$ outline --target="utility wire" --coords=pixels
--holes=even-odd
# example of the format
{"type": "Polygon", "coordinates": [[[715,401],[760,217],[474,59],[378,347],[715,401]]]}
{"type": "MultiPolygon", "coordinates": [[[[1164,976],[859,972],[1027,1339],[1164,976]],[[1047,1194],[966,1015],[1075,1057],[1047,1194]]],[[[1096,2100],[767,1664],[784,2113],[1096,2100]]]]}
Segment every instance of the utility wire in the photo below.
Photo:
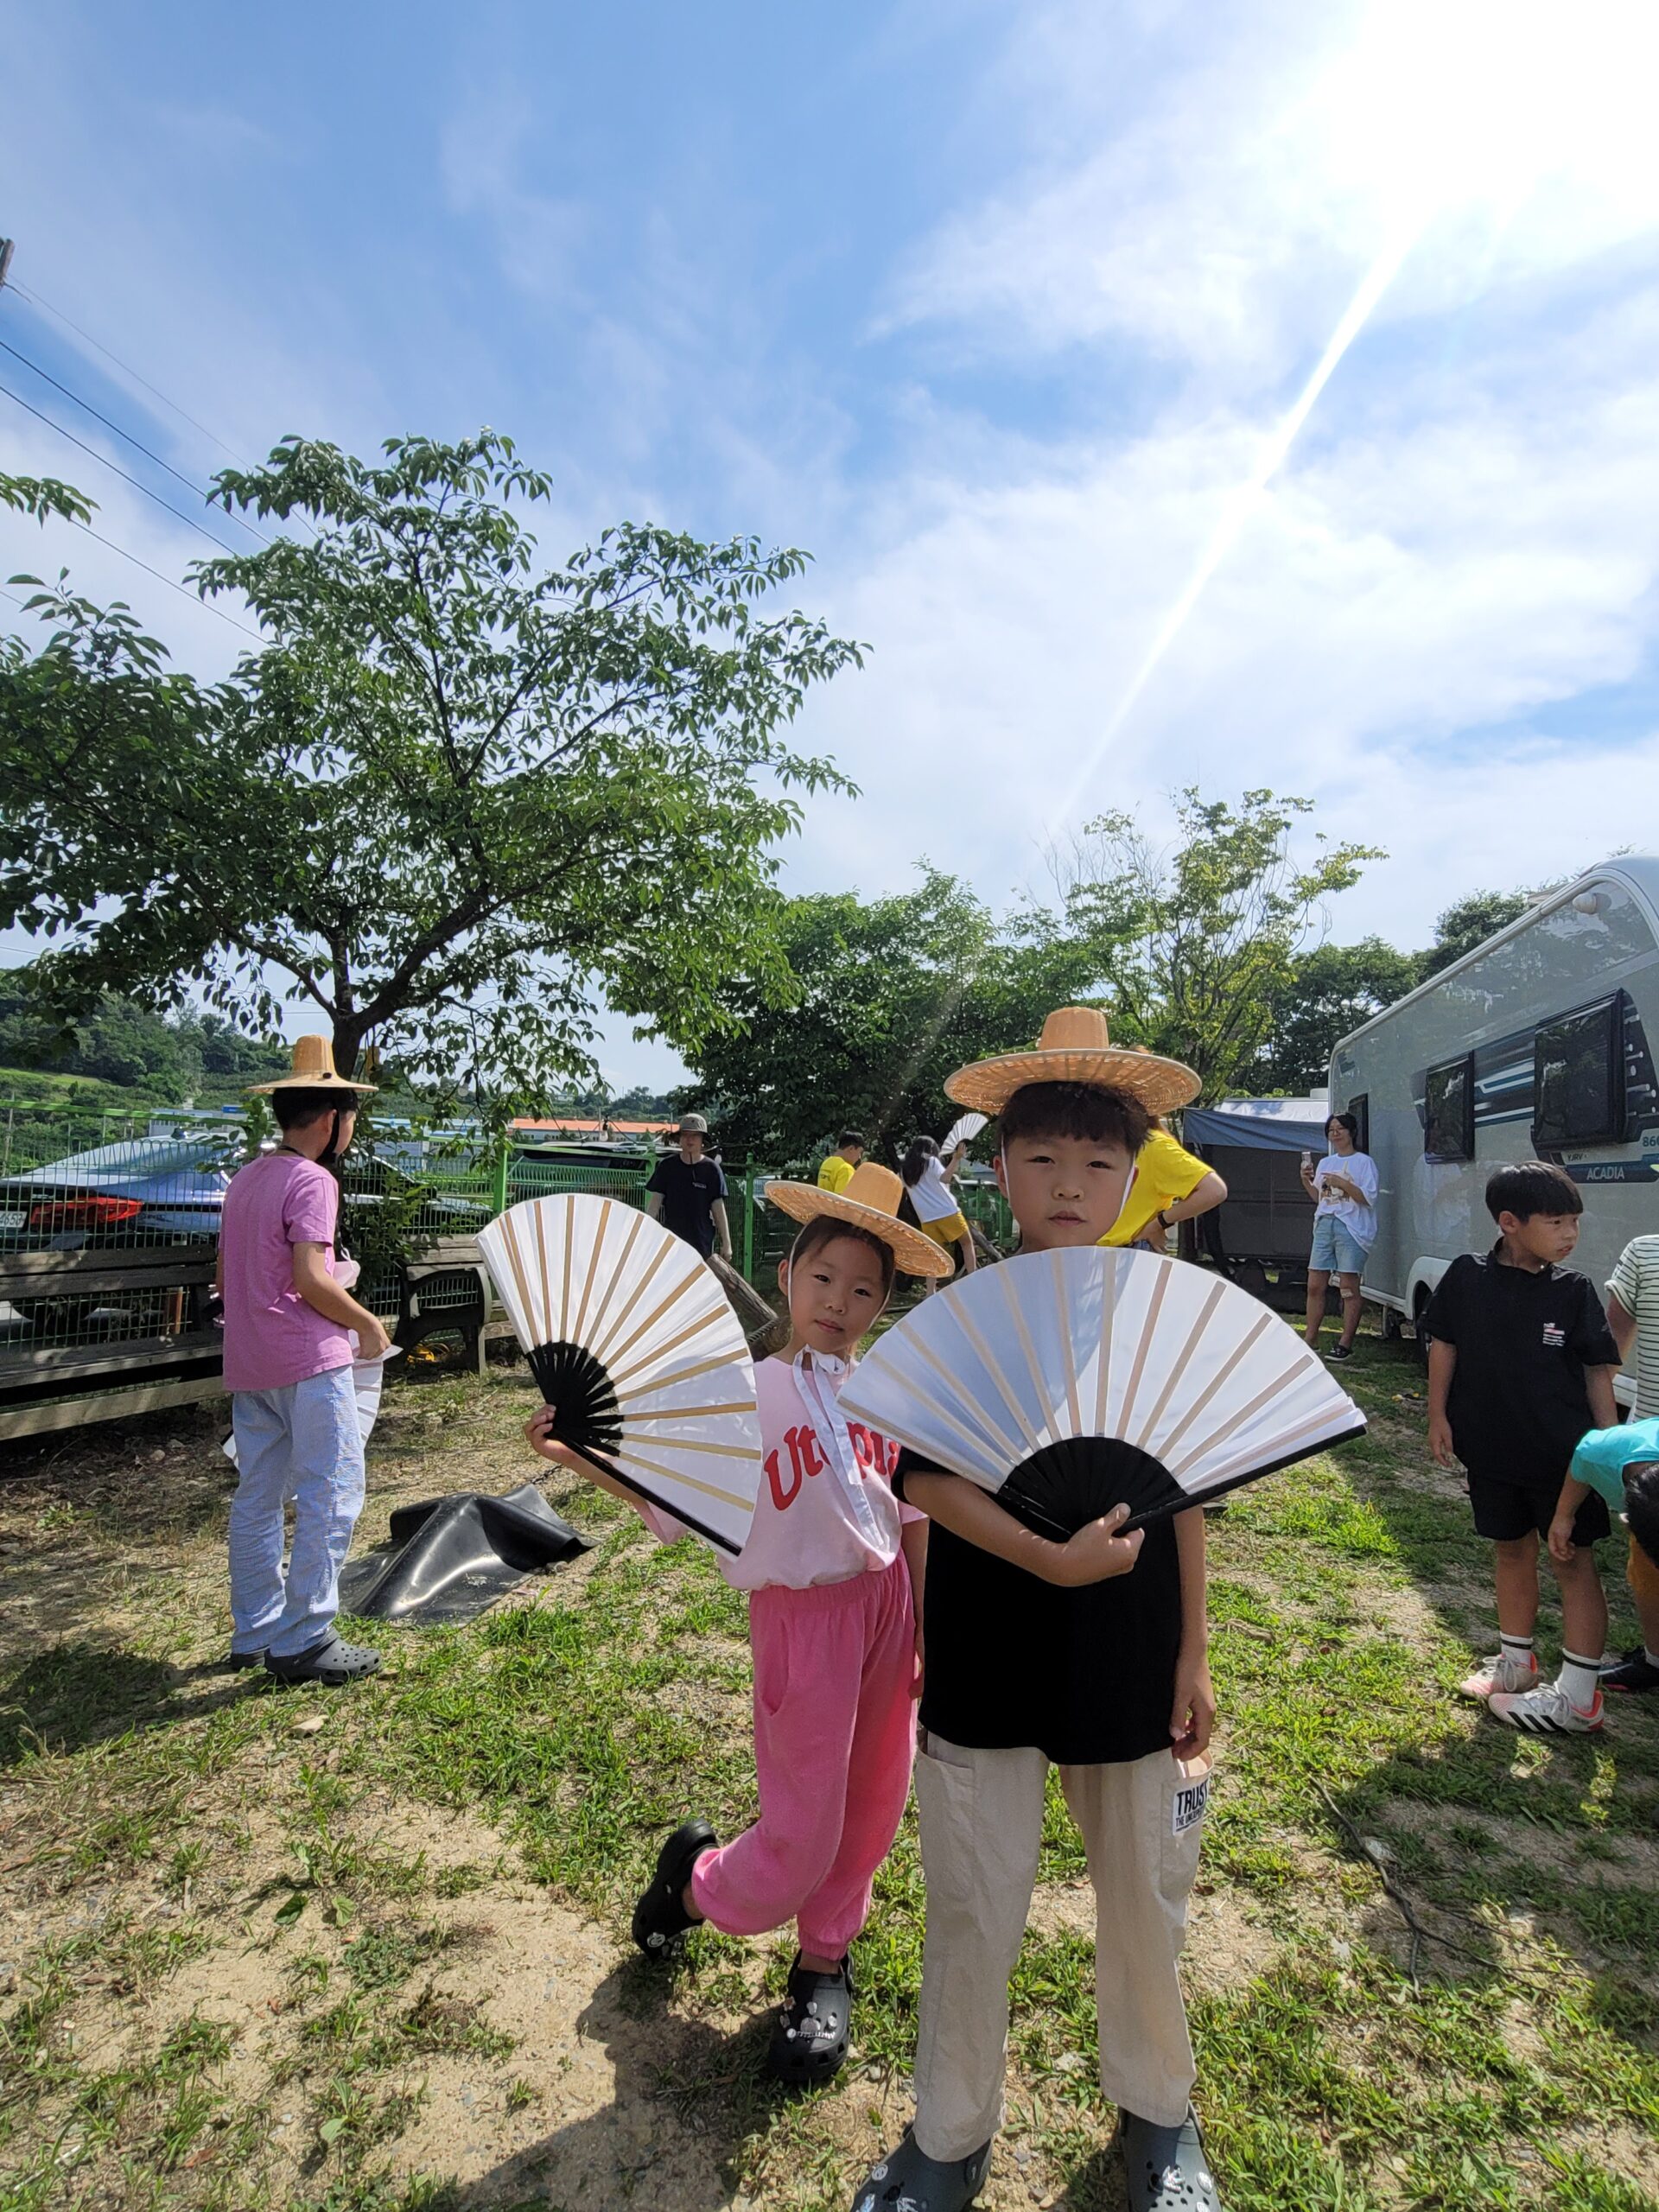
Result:
{"type": "Polygon", "coordinates": [[[185,598],[252,639],[262,646],[269,643],[267,639],[213,603],[168,575],[87,524],[75,520],[75,526],[174,589],[185,598]]]}
{"type": "Polygon", "coordinates": [[[241,457],[215,434],[64,314],[38,294],[18,284],[15,279],[8,279],[5,289],[14,291],[30,305],[45,310],[108,359],[242,467],[247,466],[241,457]]]}
{"type": "Polygon", "coordinates": [[[193,528],[221,554],[235,558],[234,554],[192,516],[173,505],[135,476],[50,417],[0,381],[0,392],[109,469],[167,512],[193,528]]]}
{"type": "MultiPolygon", "coordinates": [[[[245,459],[207,427],[41,296],[8,278],[1,289],[11,291],[29,305],[48,313],[209,441],[244,469],[250,467],[245,459]]],[[[291,516],[286,518],[291,525],[296,520],[315,539],[318,532],[305,517],[291,516]]],[[[254,529],[250,523],[243,526],[254,529]]]]}
{"type": "MultiPolygon", "coordinates": [[[[198,496],[202,496],[202,487],[144,444],[3,339],[0,339],[0,350],[4,350],[35,374],[198,496]]],[[[265,543],[272,542],[265,534],[233,511],[224,510],[229,518],[265,543]]]]}

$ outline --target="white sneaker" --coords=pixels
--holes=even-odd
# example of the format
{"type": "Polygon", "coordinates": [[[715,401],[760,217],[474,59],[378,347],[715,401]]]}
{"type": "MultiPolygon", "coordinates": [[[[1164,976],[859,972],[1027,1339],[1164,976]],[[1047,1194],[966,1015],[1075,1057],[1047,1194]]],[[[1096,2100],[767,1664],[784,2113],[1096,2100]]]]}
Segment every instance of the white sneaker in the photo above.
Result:
{"type": "Polygon", "coordinates": [[[1487,1700],[1494,1693],[1521,1694],[1529,1692],[1537,1686],[1539,1676],[1536,1656],[1530,1652],[1517,1656],[1502,1649],[1459,1684],[1459,1694],[1472,1700],[1487,1700]]]}
{"type": "Polygon", "coordinates": [[[1506,1725],[1535,1735],[1562,1735],[1600,1732],[1604,1727],[1603,1697],[1599,1688],[1588,1710],[1574,1707],[1560,1682],[1550,1682],[1519,1694],[1495,1692],[1488,1700],[1488,1708],[1493,1716],[1506,1725]]]}

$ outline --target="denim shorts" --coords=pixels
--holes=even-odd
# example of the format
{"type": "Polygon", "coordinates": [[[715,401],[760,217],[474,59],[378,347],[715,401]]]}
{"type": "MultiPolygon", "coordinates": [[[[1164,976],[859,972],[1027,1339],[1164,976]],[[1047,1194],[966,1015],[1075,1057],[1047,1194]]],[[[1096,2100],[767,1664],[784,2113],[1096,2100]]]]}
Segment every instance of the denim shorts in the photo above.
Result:
{"type": "Polygon", "coordinates": [[[1332,1214],[1316,1216],[1308,1265],[1312,1269],[1340,1274],[1362,1274],[1366,1257],[1366,1249],[1351,1233],[1347,1225],[1332,1214]]]}

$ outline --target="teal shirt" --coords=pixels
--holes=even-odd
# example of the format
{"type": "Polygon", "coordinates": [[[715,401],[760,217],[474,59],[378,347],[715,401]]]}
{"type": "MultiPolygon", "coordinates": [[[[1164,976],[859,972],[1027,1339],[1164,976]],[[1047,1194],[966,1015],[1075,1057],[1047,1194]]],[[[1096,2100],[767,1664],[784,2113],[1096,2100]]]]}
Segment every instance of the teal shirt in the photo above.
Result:
{"type": "Polygon", "coordinates": [[[1622,1514],[1625,1504],[1624,1473],[1626,1465],[1659,1460],[1659,1418],[1650,1418],[1587,1433],[1580,1442],[1570,1464],[1570,1476],[1601,1495],[1616,1514],[1622,1514]]]}

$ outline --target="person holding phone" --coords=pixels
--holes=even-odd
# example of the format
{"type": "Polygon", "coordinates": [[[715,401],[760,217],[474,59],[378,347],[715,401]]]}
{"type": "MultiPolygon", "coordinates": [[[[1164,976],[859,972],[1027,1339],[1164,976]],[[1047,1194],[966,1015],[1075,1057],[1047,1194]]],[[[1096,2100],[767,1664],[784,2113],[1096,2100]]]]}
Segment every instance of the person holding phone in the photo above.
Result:
{"type": "Polygon", "coordinates": [[[1315,1168],[1310,1151],[1302,1153],[1300,1174],[1303,1185],[1316,1203],[1307,1281],[1305,1337],[1310,1347],[1318,1350],[1331,1274],[1337,1274],[1342,1312],[1340,1339],[1325,1357],[1337,1363],[1350,1359],[1362,1312],[1361,1281],[1365,1258],[1376,1236],[1379,1179],[1375,1160],[1358,1148],[1358,1122],[1351,1113],[1331,1115],[1325,1127],[1329,1150],[1315,1168]]]}

